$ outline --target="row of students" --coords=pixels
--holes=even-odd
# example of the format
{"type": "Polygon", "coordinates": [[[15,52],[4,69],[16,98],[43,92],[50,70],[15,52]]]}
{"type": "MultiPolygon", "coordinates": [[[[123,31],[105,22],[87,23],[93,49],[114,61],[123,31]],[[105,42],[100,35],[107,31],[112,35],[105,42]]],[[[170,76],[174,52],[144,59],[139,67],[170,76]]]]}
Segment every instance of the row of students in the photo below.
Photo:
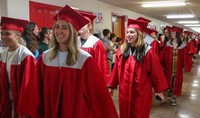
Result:
{"type": "MultiPolygon", "coordinates": [[[[159,46],[159,42],[151,37],[149,35],[149,30],[145,25],[145,30],[143,31],[144,41],[145,42],[151,46],[159,57],[162,65],[163,70],[165,74],[166,80],[167,78],[169,88],[168,93],[168,98],[171,104],[171,105],[175,106],[176,104],[176,96],[180,96],[181,94],[183,79],[183,71],[184,69],[187,73],[188,72],[191,70],[191,63],[188,63],[189,59],[187,58],[190,58],[190,62],[192,62],[192,58],[187,56],[188,54],[188,52],[195,52],[193,51],[187,51],[188,47],[194,49],[195,46],[186,46],[186,43],[183,42],[182,39],[181,35],[183,30],[182,28],[175,26],[171,27],[167,26],[164,28],[164,32],[165,36],[164,38],[163,45],[159,46]]],[[[152,21],[147,19],[140,17],[136,20],[139,20],[144,22],[147,24],[152,21]]]]}
{"type": "MultiPolygon", "coordinates": [[[[64,118],[68,117],[85,118],[91,117],[108,118],[117,118],[118,116],[115,107],[104,80],[104,76],[102,75],[95,59],[88,53],[79,48],[78,49],[77,36],[77,31],[90,22],[90,21],[68,6],[66,6],[53,18],[56,20],[53,29],[53,36],[51,48],[43,53],[39,58],[36,65],[36,60],[31,52],[25,47],[19,44],[19,39],[21,38],[22,26],[19,26],[21,20],[15,19],[11,19],[8,21],[9,17],[5,22],[2,22],[2,28],[1,30],[2,40],[8,48],[1,53],[0,64],[0,81],[1,79],[0,88],[0,113],[1,117],[8,118],[28,117],[39,118],[63,117],[64,118]]],[[[92,55],[95,50],[91,50],[92,55]]]]}
{"type": "MultiPolygon", "coordinates": [[[[158,56],[153,48],[147,44],[149,40],[145,43],[143,36],[149,22],[140,19],[134,20],[129,18],[125,42],[118,49],[116,56],[115,63],[111,77],[110,76],[105,50],[101,41],[90,33],[91,23],[95,17],[88,14],[79,13],[66,5],[54,18],[56,20],[53,29],[53,36],[50,49],[41,54],[36,65],[36,60],[30,51],[25,47],[19,44],[23,27],[19,25],[21,21],[16,19],[1,21],[2,26],[1,33],[3,42],[8,48],[1,53],[0,58],[0,71],[1,77],[0,90],[0,113],[1,117],[11,118],[22,117],[44,118],[59,117],[67,117],[86,118],[90,117],[109,118],[117,118],[118,116],[112,100],[106,85],[111,89],[116,88],[119,84],[119,98],[120,118],[134,118],[141,117],[148,118],[150,113],[152,96],[152,86],[157,95],[163,100],[164,96],[162,92],[169,88],[169,98],[174,106],[176,102],[173,95],[180,95],[182,82],[182,69],[184,66],[182,59],[184,52],[184,44],[180,42],[179,31],[172,31],[171,39],[163,48],[160,55],[161,65],[158,56]],[[76,36],[79,30],[80,37],[76,36]],[[161,64],[164,66],[164,73],[162,69],[161,64]]],[[[178,30],[180,28],[173,27],[178,30]]]]}

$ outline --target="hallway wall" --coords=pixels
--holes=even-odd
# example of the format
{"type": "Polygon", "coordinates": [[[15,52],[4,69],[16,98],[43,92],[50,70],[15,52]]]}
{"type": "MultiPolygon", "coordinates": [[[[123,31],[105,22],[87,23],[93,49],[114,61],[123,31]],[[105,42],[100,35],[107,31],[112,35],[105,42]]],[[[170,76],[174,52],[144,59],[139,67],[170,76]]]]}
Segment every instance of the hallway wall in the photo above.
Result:
{"type": "MultiPolygon", "coordinates": [[[[145,16],[142,15],[134,12],[107,4],[104,3],[97,0],[59,0],[59,2],[54,0],[30,0],[31,1],[43,3],[52,5],[61,6],[61,7],[67,4],[73,7],[75,7],[79,9],[80,10],[87,11],[95,13],[97,13],[99,12],[103,14],[103,19],[104,19],[102,23],[98,23],[94,21],[94,32],[102,31],[105,28],[112,29],[111,17],[111,13],[117,13],[122,15],[126,15],[130,18],[134,18],[133,19],[140,17],[145,17],[145,16]]],[[[18,18],[25,19],[29,20],[29,0],[2,0],[0,1],[3,2],[0,9],[1,13],[0,15],[6,15],[6,16],[18,18]],[[3,6],[8,8],[9,9],[3,8],[1,7],[3,6]]],[[[161,24],[170,26],[170,24],[157,20],[153,18],[146,17],[151,20],[153,25],[154,23],[159,31],[160,27],[161,24]]]]}

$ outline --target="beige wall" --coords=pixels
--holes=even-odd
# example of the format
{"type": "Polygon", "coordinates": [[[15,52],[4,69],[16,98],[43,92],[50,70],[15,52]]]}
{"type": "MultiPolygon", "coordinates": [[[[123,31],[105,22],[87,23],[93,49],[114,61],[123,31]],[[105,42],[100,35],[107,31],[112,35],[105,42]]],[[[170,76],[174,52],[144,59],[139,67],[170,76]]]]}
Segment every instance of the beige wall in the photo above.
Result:
{"type": "MultiPolygon", "coordinates": [[[[94,32],[102,31],[105,28],[107,28],[111,30],[111,13],[117,13],[119,14],[128,16],[130,18],[144,17],[143,15],[136,13],[132,12],[128,10],[117,7],[107,4],[104,3],[97,0],[30,0],[36,2],[37,2],[54,5],[59,6],[63,6],[67,4],[73,7],[75,7],[81,10],[87,11],[95,13],[100,12],[103,14],[103,19],[104,19],[102,23],[96,23],[96,21],[94,21],[94,32]]],[[[1,13],[0,15],[2,15],[6,14],[7,16],[24,19],[29,19],[29,0],[1,0],[1,8],[0,9],[1,13]],[[3,6],[5,7],[2,8],[2,5],[3,6]],[[4,8],[7,7],[8,9],[4,8]]],[[[154,24],[156,25],[159,30],[160,24],[167,25],[171,25],[166,23],[152,18],[146,17],[151,20],[152,20],[152,24],[154,24]]]]}
{"type": "Polygon", "coordinates": [[[7,10],[8,12],[7,7],[7,0],[0,0],[0,16],[7,16],[7,10]]]}
{"type": "Polygon", "coordinates": [[[7,0],[7,5],[8,3],[7,9],[8,7],[8,12],[7,16],[11,17],[24,19],[29,20],[29,0],[7,0]]]}

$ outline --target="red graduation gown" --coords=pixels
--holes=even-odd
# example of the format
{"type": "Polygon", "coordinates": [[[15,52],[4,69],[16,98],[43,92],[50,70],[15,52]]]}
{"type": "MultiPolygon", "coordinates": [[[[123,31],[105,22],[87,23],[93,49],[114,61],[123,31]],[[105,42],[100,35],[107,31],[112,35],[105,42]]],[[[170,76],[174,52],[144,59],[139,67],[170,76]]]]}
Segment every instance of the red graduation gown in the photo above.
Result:
{"type": "Polygon", "coordinates": [[[159,42],[151,37],[152,36],[147,35],[144,39],[144,42],[151,46],[152,46],[152,47],[155,51],[155,53],[159,56],[160,51],[159,53],[160,49],[159,48],[159,42]]]}
{"type": "MultiPolygon", "coordinates": [[[[107,83],[110,78],[110,74],[109,67],[108,63],[105,49],[103,44],[101,40],[92,35],[90,36],[89,37],[83,46],[81,46],[81,48],[90,54],[91,54],[91,55],[94,59],[98,66],[101,72],[106,83],[107,83]]],[[[80,37],[78,37],[78,41],[79,45],[81,45],[80,42],[80,37]]]]}
{"type": "Polygon", "coordinates": [[[185,51],[185,59],[184,63],[185,67],[185,71],[188,72],[190,71],[192,67],[192,62],[193,64],[192,60],[193,56],[195,53],[195,47],[192,41],[191,40],[186,44],[185,51]]]}
{"type": "MultiPolygon", "coordinates": [[[[28,104],[30,103],[29,99],[24,99],[28,97],[30,93],[28,93],[26,92],[27,88],[27,84],[28,85],[31,78],[33,78],[35,63],[36,65],[36,60],[32,54],[26,47],[22,46],[21,46],[16,50],[11,66],[11,71],[10,76],[11,80],[12,94],[14,104],[15,118],[16,118],[20,117],[17,115],[20,113],[26,112],[25,111],[30,112],[28,108],[29,108],[28,104]],[[25,103],[28,106],[24,106],[25,103]],[[24,112],[23,110],[21,109],[24,109],[24,112]]],[[[8,50],[8,48],[1,53],[0,68],[0,81],[1,79],[0,86],[0,101],[0,110],[1,114],[0,116],[4,118],[11,118],[12,113],[11,112],[9,99],[8,82],[8,78],[6,68],[6,61],[8,50]]]]}
{"type": "Polygon", "coordinates": [[[33,118],[117,118],[118,116],[113,102],[106,85],[98,68],[94,60],[86,51],[80,50],[78,61],[72,66],[68,66],[64,63],[59,69],[58,64],[58,59],[57,57],[51,61],[48,58],[51,50],[47,50],[39,59],[37,64],[37,68],[36,77],[34,80],[33,85],[34,90],[32,91],[34,99],[33,104],[33,118]]]}
{"type": "Polygon", "coordinates": [[[150,45],[151,47],[152,45],[152,47],[155,51],[158,57],[160,53],[160,46],[158,41],[156,40],[154,40],[150,45]]]}
{"type": "Polygon", "coordinates": [[[149,45],[145,55],[143,63],[139,62],[136,62],[132,54],[125,60],[123,60],[121,54],[121,50],[118,50],[115,63],[111,77],[111,81],[109,82],[109,86],[113,88],[117,87],[119,84],[119,102],[120,114],[120,118],[149,118],[152,100],[152,86],[154,89],[156,93],[161,92],[167,89],[168,85],[160,64],[159,60],[153,49],[152,49],[149,45]]]}
{"type": "MultiPolygon", "coordinates": [[[[177,61],[176,73],[175,80],[174,90],[173,94],[179,96],[181,95],[182,86],[183,82],[183,72],[185,57],[184,59],[185,54],[185,50],[186,44],[183,44],[178,48],[177,61]]],[[[164,72],[169,85],[170,85],[170,82],[172,78],[172,72],[173,56],[173,47],[168,41],[165,47],[164,45],[161,55],[161,60],[162,58],[161,62],[164,68],[164,72]]]]}

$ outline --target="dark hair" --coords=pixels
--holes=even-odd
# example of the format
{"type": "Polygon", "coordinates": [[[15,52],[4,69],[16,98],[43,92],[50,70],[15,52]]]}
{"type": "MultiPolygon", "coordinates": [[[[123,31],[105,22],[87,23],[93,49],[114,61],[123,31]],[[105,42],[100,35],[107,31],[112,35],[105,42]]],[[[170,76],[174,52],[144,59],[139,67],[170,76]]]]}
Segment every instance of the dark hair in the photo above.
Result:
{"type": "Polygon", "coordinates": [[[93,35],[98,38],[100,38],[100,35],[98,33],[94,33],[93,35]]]}
{"type": "Polygon", "coordinates": [[[112,40],[112,38],[116,37],[117,36],[113,33],[111,34],[109,39],[112,40]]]}
{"type": "Polygon", "coordinates": [[[48,27],[42,27],[41,31],[39,33],[39,40],[42,41],[44,40],[45,36],[45,34],[49,34],[47,33],[52,29],[48,27]]]}
{"type": "MultiPolygon", "coordinates": [[[[180,33],[176,32],[177,44],[178,44],[177,47],[181,46],[182,42],[180,35],[180,33]]],[[[173,40],[173,38],[170,42],[171,45],[173,40]]]]}
{"type": "Polygon", "coordinates": [[[104,29],[103,31],[103,35],[106,36],[110,33],[110,30],[108,29],[104,29]]]}
{"type": "Polygon", "coordinates": [[[160,42],[162,35],[160,32],[157,37],[157,38],[160,42]]]}
{"type": "Polygon", "coordinates": [[[33,22],[29,22],[26,26],[26,27],[22,35],[22,37],[26,42],[27,47],[32,53],[36,53],[34,52],[39,48],[38,44],[37,37],[33,32],[37,24],[33,22]]]}
{"type": "Polygon", "coordinates": [[[116,42],[120,42],[121,40],[121,38],[120,37],[116,37],[116,42]]]}
{"type": "Polygon", "coordinates": [[[163,45],[167,45],[166,44],[171,38],[171,31],[166,28],[164,28],[164,32],[165,30],[169,30],[168,31],[169,34],[167,38],[166,35],[163,42],[163,45]]]}
{"type": "Polygon", "coordinates": [[[134,59],[138,62],[143,62],[144,56],[145,56],[145,52],[148,46],[147,42],[146,44],[145,42],[139,50],[137,50],[133,47],[130,46],[130,44],[128,44],[128,47],[122,55],[123,56],[123,60],[125,60],[129,57],[130,51],[133,52],[134,59]]]}

